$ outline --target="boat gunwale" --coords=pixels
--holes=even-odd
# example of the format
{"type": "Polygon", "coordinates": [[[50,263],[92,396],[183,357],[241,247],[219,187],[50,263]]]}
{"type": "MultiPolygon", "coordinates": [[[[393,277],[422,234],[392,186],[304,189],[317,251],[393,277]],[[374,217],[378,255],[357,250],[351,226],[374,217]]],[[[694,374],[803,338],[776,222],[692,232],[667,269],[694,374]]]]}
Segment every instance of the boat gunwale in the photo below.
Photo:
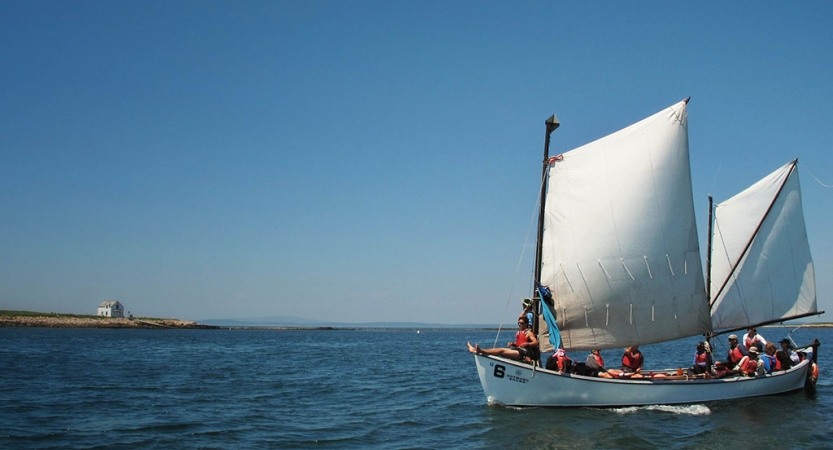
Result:
{"type": "MultiPolygon", "coordinates": [[[[805,366],[808,367],[811,361],[809,358],[804,360],[787,370],[778,371],[777,373],[769,373],[762,376],[751,377],[737,376],[722,378],[700,379],[675,379],[659,378],[657,379],[648,377],[636,379],[628,378],[602,378],[594,376],[589,376],[553,371],[545,368],[537,367],[518,361],[492,355],[480,354],[475,354],[475,356],[480,356],[489,359],[506,363],[519,368],[523,368],[532,371],[533,373],[540,372],[551,375],[567,378],[574,378],[580,380],[592,382],[627,384],[638,384],[642,385],[651,384],[690,384],[694,385],[703,384],[712,384],[736,382],[745,382],[765,380],[788,375],[799,370],[804,370],[805,366]]],[[[654,372],[674,371],[677,369],[661,369],[654,372]]]]}

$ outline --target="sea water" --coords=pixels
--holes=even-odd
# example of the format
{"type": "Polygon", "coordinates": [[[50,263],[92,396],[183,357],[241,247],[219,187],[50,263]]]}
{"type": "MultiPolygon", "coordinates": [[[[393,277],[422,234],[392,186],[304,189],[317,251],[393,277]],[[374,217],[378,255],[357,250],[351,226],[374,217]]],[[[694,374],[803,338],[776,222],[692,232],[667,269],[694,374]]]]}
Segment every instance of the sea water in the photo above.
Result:
{"type": "MultiPolygon", "coordinates": [[[[800,329],[792,335],[802,345],[817,337],[823,342],[819,357],[821,375],[815,397],[800,392],[788,395],[688,405],[617,408],[514,408],[487,404],[472,357],[466,350],[466,341],[490,347],[497,337],[495,330],[247,330],[157,330],[0,328],[0,448],[179,448],[427,448],[833,448],[833,376],[826,375],[833,366],[833,347],[827,352],[824,343],[833,342],[833,329],[800,329]]],[[[643,347],[647,369],[689,367],[697,338],[643,347]]],[[[784,328],[761,328],[761,334],[776,342],[788,333],[784,328]]],[[[602,353],[609,365],[617,364],[622,350],[607,350],[602,353]]],[[[499,336],[500,345],[511,339],[512,329],[499,336]]],[[[726,351],[721,341],[714,351],[720,358],[726,351]]],[[[586,355],[579,351],[571,356],[582,361],[586,355]]]]}

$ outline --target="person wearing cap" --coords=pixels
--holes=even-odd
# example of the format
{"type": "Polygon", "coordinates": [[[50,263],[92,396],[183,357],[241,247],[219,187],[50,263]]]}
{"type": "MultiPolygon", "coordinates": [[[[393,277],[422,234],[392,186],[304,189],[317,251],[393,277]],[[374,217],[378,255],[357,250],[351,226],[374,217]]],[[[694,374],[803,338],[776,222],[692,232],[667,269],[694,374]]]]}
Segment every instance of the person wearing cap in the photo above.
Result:
{"type": "Polygon", "coordinates": [[[764,337],[757,333],[757,329],[754,327],[749,327],[747,334],[743,336],[743,340],[741,341],[747,350],[753,346],[757,346],[760,351],[765,348],[767,342],[764,337]]]}
{"type": "Polygon", "coordinates": [[[752,346],[748,351],[748,354],[736,365],[734,369],[744,376],[751,377],[759,376],[765,374],[764,365],[762,361],[758,357],[758,350],[756,346],[752,346]]]}
{"type": "Polygon", "coordinates": [[[533,310],[534,304],[531,298],[524,298],[522,302],[523,311],[519,316],[519,318],[525,318],[530,326],[530,328],[533,324],[534,314],[533,310]]]}
{"type": "Polygon", "coordinates": [[[791,368],[793,364],[792,355],[791,343],[789,339],[782,339],[779,343],[781,348],[775,352],[775,356],[777,361],[780,365],[780,370],[787,370],[791,368]]]}
{"type": "Polygon", "coordinates": [[[738,344],[738,338],[736,334],[732,334],[728,336],[729,347],[727,358],[725,361],[726,367],[735,367],[741,360],[741,359],[747,355],[747,349],[743,346],[738,344]]]}

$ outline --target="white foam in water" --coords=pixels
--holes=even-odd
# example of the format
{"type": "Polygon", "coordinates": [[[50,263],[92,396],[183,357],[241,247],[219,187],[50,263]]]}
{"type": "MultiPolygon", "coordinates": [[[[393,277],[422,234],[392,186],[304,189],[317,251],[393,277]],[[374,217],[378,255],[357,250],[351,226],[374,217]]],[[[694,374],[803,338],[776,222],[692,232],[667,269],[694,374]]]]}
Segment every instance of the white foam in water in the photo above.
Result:
{"type": "Polygon", "coordinates": [[[668,412],[673,414],[698,416],[699,415],[709,415],[711,412],[708,406],[696,404],[694,405],[655,405],[636,407],[619,408],[613,409],[613,411],[622,414],[633,413],[639,411],[655,411],[668,412]]]}

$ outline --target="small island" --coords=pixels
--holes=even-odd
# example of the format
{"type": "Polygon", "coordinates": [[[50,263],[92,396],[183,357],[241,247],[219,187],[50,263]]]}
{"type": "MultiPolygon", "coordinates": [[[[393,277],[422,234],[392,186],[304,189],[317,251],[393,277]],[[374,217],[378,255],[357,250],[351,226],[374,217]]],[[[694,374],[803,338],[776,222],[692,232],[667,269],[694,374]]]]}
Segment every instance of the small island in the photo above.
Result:
{"type": "Polygon", "coordinates": [[[19,311],[0,310],[0,327],[34,327],[57,328],[117,328],[162,329],[219,329],[220,327],[200,324],[193,322],[167,318],[155,318],[133,317],[129,318],[119,317],[106,317],[90,315],[84,315],[19,311]]]}

